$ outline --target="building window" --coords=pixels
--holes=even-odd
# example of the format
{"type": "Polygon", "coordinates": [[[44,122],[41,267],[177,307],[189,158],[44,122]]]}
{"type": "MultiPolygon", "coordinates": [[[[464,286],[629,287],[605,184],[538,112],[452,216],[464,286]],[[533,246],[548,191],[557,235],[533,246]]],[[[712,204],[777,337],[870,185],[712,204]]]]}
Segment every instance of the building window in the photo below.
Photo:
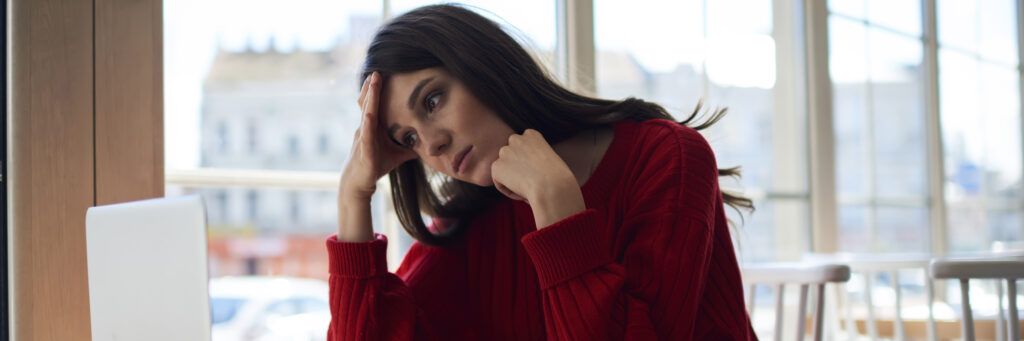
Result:
{"type": "Polygon", "coordinates": [[[289,214],[290,224],[298,225],[301,221],[301,214],[302,212],[301,207],[302,203],[300,193],[296,191],[291,191],[288,195],[289,214]]]}
{"type": "Polygon", "coordinates": [[[247,216],[250,221],[251,222],[255,223],[259,217],[259,196],[256,190],[249,190],[246,195],[247,211],[247,216]]]}
{"type": "Polygon", "coordinates": [[[246,133],[248,151],[252,154],[258,153],[259,130],[255,122],[251,121],[247,123],[247,135],[246,133]]]}
{"type": "Polygon", "coordinates": [[[229,143],[228,127],[226,121],[220,121],[217,125],[216,141],[217,149],[220,153],[224,154],[228,152],[229,143]]]}
{"type": "Polygon", "coordinates": [[[330,142],[329,136],[325,133],[321,133],[318,137],[318,152],[322,155],[326,154],[329,152],[330,142]]]}
{"type": "Polygon", "coordinates": [[[290,158],[297,158],[300,154],[300,142],[298,137],[294,135],[289,135],[287,139],[287,146],[288,154],[290,158]]]}

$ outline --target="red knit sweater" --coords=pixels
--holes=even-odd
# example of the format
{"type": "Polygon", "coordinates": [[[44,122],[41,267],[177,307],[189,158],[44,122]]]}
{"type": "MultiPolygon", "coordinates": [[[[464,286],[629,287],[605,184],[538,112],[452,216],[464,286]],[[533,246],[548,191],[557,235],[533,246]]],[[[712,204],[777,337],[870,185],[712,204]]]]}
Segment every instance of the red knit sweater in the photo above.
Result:
{"type": "Polygon", "coordinates": [[[473,220],[460,243],[443,249],[415,243],[394,275],[386,270],[386,237],[377,233],[373,241],[362,243],[338,242],[333,235],[327,241],[330,265],[330,302],[332,317],[328,331],[328,340],[657,340],[756,340],[744,307],[741,278],[724,213],[713,151],[698,132],[665,119],[640,122],[625,121],[615,124],[614,138],[602,160],[582,189],[587,209],[537,231],[530,207],[525,202],[503,200],[473,220]]]}

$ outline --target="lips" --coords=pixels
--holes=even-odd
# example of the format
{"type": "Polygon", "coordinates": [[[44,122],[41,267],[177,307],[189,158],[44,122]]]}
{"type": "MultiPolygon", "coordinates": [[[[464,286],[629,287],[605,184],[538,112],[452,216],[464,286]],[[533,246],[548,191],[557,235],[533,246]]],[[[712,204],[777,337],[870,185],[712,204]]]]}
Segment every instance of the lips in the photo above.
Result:
{"type": "Polygon", "coordinates": [[[452,170],[454,174],[458,174],[461,168],[466,156],[472,148],[472,146],[468,146],[457,154],[451,165],[452,166],[452,170]]]}

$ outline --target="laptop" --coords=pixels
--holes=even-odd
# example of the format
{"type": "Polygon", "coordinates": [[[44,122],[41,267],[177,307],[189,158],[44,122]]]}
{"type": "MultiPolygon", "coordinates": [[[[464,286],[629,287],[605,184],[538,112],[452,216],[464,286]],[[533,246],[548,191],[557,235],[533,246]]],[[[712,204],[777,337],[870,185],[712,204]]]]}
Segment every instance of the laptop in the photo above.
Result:
{"type": "Polygon", "coordinates": [[[92,341],[118,340],[210,340],[211,319],[209,301],[207,260],[206,217],[202,198],[197,195],[153,199],[103,206],[92,207],[87,210],[86,225],[88,276],[92,341]]]}

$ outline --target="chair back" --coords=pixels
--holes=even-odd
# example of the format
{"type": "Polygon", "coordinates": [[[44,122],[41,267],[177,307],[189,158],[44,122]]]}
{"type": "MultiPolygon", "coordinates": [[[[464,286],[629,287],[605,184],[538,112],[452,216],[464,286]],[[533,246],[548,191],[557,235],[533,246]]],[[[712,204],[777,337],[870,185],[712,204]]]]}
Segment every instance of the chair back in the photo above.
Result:
{"type": "Polygon", "coordinates": [[[1020,327],[1017,304],[1017,280],[1024,277],[1024,258],[1010,257],[1006,258],[952,259],[936,259],[931,261],[930,268],[931,276],[935,279],[959,279],[962,303],[962,314],[961,327],[963,340],[975,341],[973,314],[972,316],[969,293],[969,279],[994,279],[1006,282],[1009,320],[1007,331],[1010,340],[1020,340],[1020,327]]]}
{"type": "Polygon", "coordinates": [[[805,337],[808,294],[811,285],[815,288],[815,297],[813,321],[813,330],[814,340],[819,341],[823,339],[823,333],[822,322],[824,314],[825,296],[825,284],[830,283],[846,283],[850,277],[850,269],[848,265],[825,263],[770,263],[744,266],[742,271],[743,279],[748,289],[748,313],[753,319],[757,285],[771,285],[775,286],[776,299],[774,340],[782,340],[783,330],[784,293],[786,285],[799,285],[800,291],[798,310],[797,340],[802,341],[805,337]]]}

